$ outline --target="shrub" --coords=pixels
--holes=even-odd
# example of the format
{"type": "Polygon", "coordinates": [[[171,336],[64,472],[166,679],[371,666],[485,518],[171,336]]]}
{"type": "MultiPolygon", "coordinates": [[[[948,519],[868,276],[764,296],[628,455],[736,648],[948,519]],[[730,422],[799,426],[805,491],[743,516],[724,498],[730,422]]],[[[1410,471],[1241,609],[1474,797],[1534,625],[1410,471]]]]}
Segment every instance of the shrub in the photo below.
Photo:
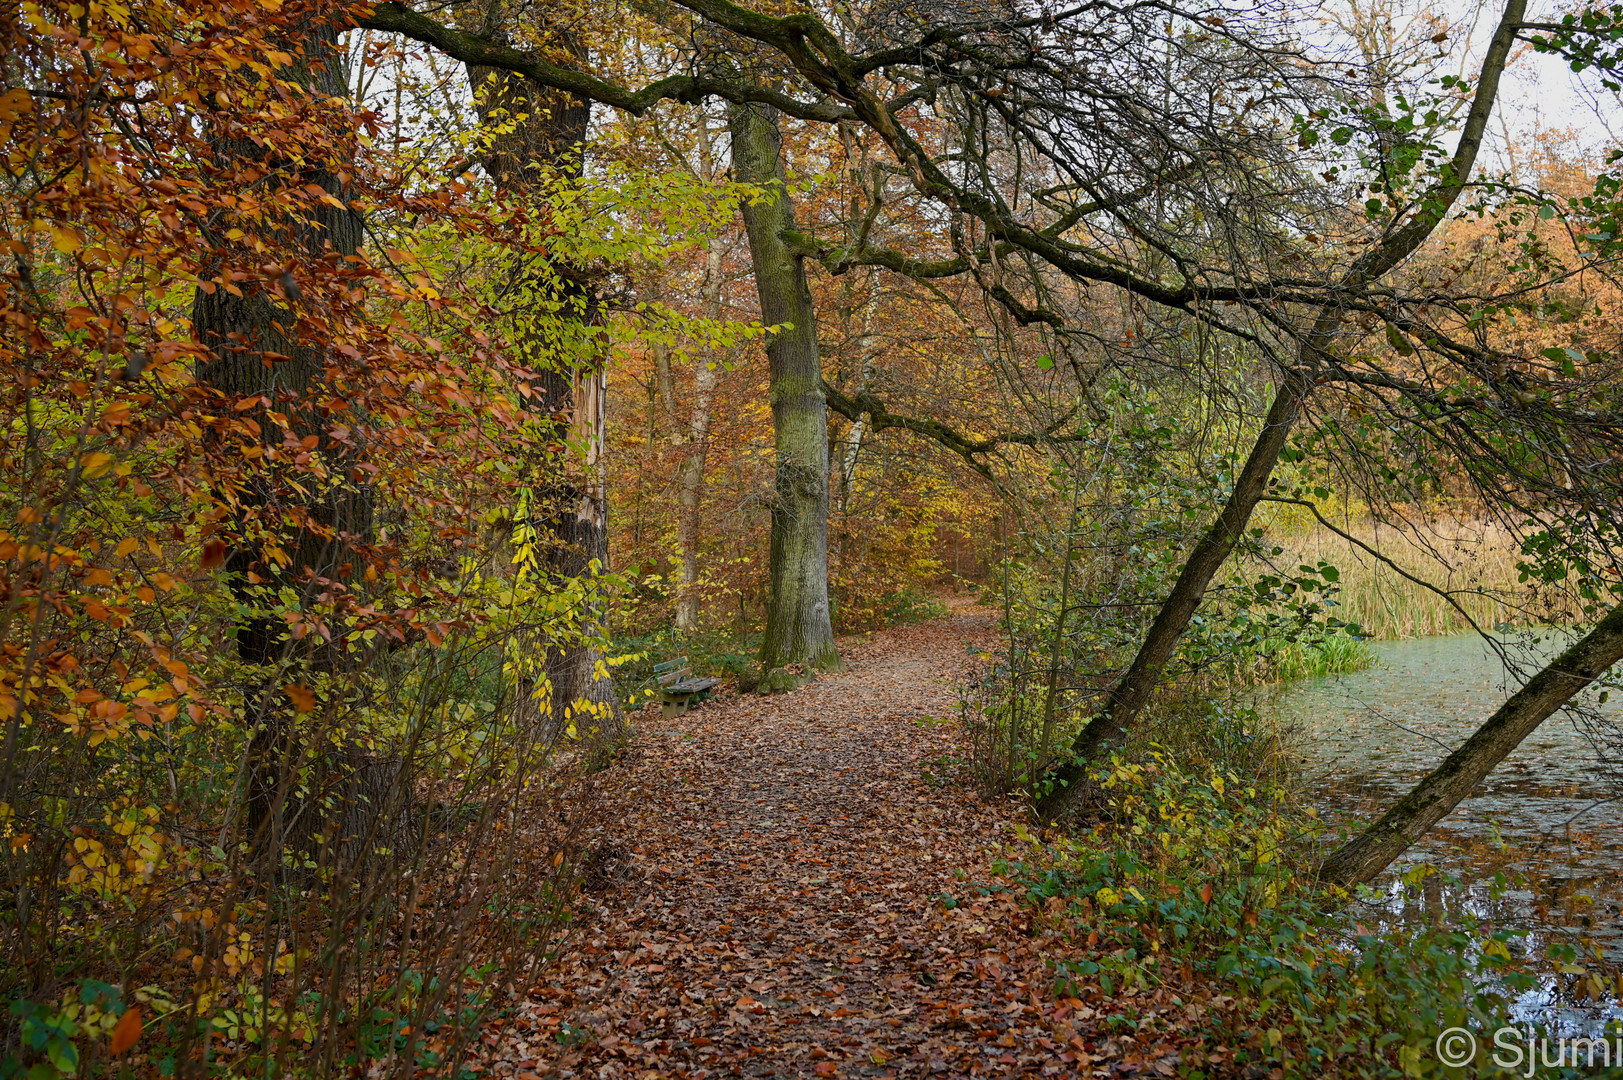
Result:
{"type": "Polygon", "coordinates": [[[1024,885],[1028,901],[1063,922],[1086,945],[1054,972],[1062,994],[1093,983],[1108,997],[1127,987],[1149,988],[1180,982],[1205,988],[1204,1033],[1212,1064],[1278,1068],[1288,1075],[1466,1075],[1443,1069],[1433,1053],[1433,1041],[1445,1028],[1462,1027],[1477,1033],[1480,1046],[1492,1043],[1487,1034],[1507,1024],[1508,995],[1530,986],[1532,978],[1511,961],[1510,932],[1483,933],[1469,920],[1457,927],[1371,933],[1344,916],[1344,895],[1323,890],[1314,882],[1311,841],[1317,832],[1314,815],[1294,809],[1284,788],[1246,783],[1222,768],[1196,773],[1162,752],[1141,765],[1116,761],[1096,778],[1108,796],[1108,819],[1075,838],[1033,843],[1033,857],[996,868],[1024,885]]]}

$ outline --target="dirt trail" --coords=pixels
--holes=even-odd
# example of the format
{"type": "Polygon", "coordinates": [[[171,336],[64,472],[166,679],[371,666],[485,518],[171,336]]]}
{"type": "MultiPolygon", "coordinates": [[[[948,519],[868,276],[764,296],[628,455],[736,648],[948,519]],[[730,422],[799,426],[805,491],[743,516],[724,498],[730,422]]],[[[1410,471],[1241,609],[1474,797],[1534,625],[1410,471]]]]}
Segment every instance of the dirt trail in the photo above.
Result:
{"type": "Polygon", "coordinates": [[[949,618],[842,643],[848,670],[785,696],[720,700],[667,723],[644,709],[634,759],[619,767],[630,812],[611,829],[588,902],[595,910],[578,948],[544,973],[542,983],[502,1029],[490,1075],[752,1077],[1090,1075],[1094,1034],[1071,1027],[1078,1016],[1052,998],[1053,977],[1023,931],[1027,917],[1010,899],[978,897],[971,883],[991,880],[991,851],[1009,843],[1014,821],[938,775],[942,755],[959,756],[954,685],[969,668],[968,644],[992,644],[992,620],[980,609],[958,604],[949,618]]]}

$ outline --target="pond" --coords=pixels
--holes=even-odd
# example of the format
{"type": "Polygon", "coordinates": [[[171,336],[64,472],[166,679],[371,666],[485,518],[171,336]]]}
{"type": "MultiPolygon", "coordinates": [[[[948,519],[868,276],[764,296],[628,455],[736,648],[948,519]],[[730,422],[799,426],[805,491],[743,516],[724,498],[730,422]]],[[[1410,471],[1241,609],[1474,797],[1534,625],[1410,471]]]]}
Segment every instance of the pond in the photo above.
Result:
{"type": "MultiPolygon", "coordinates": [[[[1623,957],[1623,756],[1623,693],[1602,705],[1591,692],[1587,717],[1557,712],[1381,881],[1383,902],[1362,906],[1366,922],[1446,919],[1465,911],[1495,925],[1526,929],[1528,955],[1541,958],[1551,940],[1564,939],[1585,954],[1579,963],[1608,973],[1614,998],[1623,957]],[[1461,890],[1405,886],[1396,875],[1422,860],[1443,867],[1466,883],[1461,890]],[[1509,871],[1520,882],[1496,898],[1492,882],[1499,871],[1509,871]]],[[[1365,672],[1292,682],[1271,690],[1259,704],[1300,733],[1301,775],[1312,798],[1332,820],[1372,819],[1455,748],[1521,684],[1509,678],[1499,655],[1477,634],[1374,644],[1376,663],[1365,672]]],[[[1519,1018],[1593,1032],[1623,1008],[1577,991],[1586,981],[1549,970],[1541,988],[1518,1002],[1519,1018]]],[[[1547,630],[1541,638],[1499,639],[1529,673],[1563,644],[1547,630]]]]}

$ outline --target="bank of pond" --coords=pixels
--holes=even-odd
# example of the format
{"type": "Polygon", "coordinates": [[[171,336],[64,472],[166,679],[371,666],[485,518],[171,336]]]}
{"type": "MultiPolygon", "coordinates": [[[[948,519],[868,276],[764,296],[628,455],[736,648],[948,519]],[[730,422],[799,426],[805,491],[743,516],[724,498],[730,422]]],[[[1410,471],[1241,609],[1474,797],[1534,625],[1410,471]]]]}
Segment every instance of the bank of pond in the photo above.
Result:
{"type": "MultiPolygon", "coordinates": [[[[1464,802],[1383,876],[1373,894],[1355,903],[1350,916],[1370,927],[1456,923],[1468,916],[1480,925],[1524,931],[1514,942],[1539,976],[1536,986],[1517,995],[1512,1012],[1518,1020],[1576,1032],[1616,1030],[1623,963],[1623,695],[1611,698],[1599,688],[1545,722],[1464,802]]],[[[1251,703],[1268,719],[1289,731],[1297,790],[1329,821],[1367,821],[1391,804],[1473,732],[1519,685],[1515,672],[1529,674],[1563,647],[1564,633],[1547,629],[1497,633],[1490,641],[1477,634],[1370,643],[1375,661],[1362,671],[1285,682],[1258,693],[1251,703]]]]}

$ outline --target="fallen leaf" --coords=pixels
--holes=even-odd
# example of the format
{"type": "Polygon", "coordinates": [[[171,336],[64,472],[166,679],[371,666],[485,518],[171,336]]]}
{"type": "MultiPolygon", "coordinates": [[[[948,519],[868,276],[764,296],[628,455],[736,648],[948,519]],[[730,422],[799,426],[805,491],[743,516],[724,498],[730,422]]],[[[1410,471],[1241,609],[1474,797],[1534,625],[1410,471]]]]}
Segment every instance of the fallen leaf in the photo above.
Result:
{"type": "Polygon", "coordinates": [[[119,1019],[112,1032],[110,1051],[115,1056],[123,1053],[136,1043],[143,1031],[141,1008],[131,1007],[119,1019]]]}

